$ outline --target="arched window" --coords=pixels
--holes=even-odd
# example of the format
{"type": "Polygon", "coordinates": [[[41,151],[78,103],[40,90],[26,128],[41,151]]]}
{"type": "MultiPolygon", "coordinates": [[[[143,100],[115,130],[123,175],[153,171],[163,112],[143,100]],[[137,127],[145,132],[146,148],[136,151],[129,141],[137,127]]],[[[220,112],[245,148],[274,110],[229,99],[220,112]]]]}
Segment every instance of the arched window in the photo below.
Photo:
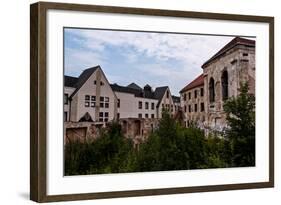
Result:
{"type": "Polygon", "coordinates": [[[226,70],[224,71],[223,72],[221,77],[222,89],[222,99],[225,100],[228,98],[228,74],[226,70]]]}
{"type": "Polygon", "coordinates": [[[209,99],[211,103],[215,101],[215,86],[214,79],[212,78],[210,78],[209,85],[209,99]]]}

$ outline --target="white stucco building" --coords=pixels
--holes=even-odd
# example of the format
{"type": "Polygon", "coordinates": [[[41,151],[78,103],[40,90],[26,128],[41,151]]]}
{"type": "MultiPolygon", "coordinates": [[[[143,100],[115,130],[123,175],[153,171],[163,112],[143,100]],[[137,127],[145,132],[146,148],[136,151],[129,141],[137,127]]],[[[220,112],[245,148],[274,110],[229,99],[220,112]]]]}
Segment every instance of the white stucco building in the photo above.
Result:
{"type": "Polygon", "coordinates": [[[93,122],[103,124],[114,119],[134,118],[145,119],[152,119],[161,118],[162,114],[162,109],[165,108],[173,116],[180,105],[178,97],[172,96],[168,86],[158,87],[153,90],[148,84],[142,88],[134,83],[127,86],[123,86],[115,84],[110,84],[100,66],[85,69],[78,78],[69,76],[64,76],[64,120],[74,122],[93,122]]]}

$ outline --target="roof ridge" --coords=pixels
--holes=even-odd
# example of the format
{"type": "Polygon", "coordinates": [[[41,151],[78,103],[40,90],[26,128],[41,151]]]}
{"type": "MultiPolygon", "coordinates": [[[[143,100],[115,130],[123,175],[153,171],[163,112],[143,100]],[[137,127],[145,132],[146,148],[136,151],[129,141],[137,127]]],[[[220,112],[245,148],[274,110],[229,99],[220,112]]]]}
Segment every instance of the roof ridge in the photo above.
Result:
{"type": "Polygon", "coordinates": [[[183,92],[191,89],[202,85],[203,83],[204,85],[204,74],[202,73],[184,87],[180,92],[181,93],[183,92]]]}
{"type": "Polygon", "coordinates": [[[237,36],[234,38],[225,45],[217,52],[210,58],[201,66],[203,68],[209,63],[214,60],[218,57],[223,54],[227,51],[231,49],[237,45],[242,44],[250,45],[255,46],[255,40],[252,40],[244,38],[237,36]]]}

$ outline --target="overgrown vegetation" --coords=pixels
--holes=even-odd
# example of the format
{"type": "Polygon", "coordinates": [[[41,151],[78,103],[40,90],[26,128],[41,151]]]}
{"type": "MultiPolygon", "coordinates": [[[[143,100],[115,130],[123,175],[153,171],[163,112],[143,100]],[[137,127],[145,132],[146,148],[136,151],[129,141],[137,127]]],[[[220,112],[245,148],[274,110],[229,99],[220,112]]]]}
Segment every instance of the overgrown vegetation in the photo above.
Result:
{"type": "Polygon", "coordinates": [[[134,149],[132,141],[126,138],[122,135],[120,125],[116,122],[111,123],[106,132],[102,132],[101,136],[93,142],[87,143],[73,142],[65,145],[65,175],[99,174],[110,173],[135,172],[154,171],[177,170],[216,168],[221,168],[243,166],[255,166],[255,100],[253,96],[248,93],[248,84],[241,85],[240,95],[236,98],[231,98],[225,102],[224,109],[227,114],[227,119],[229,127],[224,134],[205,137],[203,131],[195,127],[184,128],[164,111],[163,117],[160,121],[158,129],[150,135],[145,143],[140,144],[139,149],[134,149]]]}

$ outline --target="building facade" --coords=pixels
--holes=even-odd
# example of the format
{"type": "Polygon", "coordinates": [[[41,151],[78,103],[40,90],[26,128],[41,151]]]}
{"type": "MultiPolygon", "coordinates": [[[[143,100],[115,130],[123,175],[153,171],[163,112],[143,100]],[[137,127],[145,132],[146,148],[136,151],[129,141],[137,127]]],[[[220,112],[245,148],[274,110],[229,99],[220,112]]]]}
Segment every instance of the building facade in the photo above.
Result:
{"type": "Polygon", "coordinates": [[[181,97],[181,102],[182,106],[187,106],[186,111],[186,121],[191,120],[196,121],[202,127],[207,130],[209,129],[221,131],[227,126],[225,113],[223,109],[223,105],[226,100],[231,97],[235,97],[239,94],[239,90],[241,83],[248,83],[250,93],[255,94],[255,41],[243,38],[236,37],[221,49],[212,57],[202,65],[203,73],[196,79],[180,91],[181,97]],[[203,95],[196,99],[194,98],[196,90],[200,93],[200,89],[203,91],[203,95]],[[202,112],[192,112],[195,111],[195,104],[197,104],[197,110],[201,108],[201,102],[202,104],[202,112]],[[189,93],[194,94],[189,101],[189,93]],[[191,103],[191,113],[188,106],[189,106],[191,103]],[[194,86],[194,81],[195,81],[196,86],[194,86]]]}
{"type": "Polygon", "coordinates": [[[202,73],[200,76],[199,76],[180,91],[181,97],[181,107],[183,108],[184,118],[185,118],[184,123],[186,127],[189,127],[190,125],[195,123],[197,127],[203,127],[205,120],[205,111],[204,90],[204,77],[202,73]]]}
{"type": "Polygon", "coordinates": [[[113,120],[118,120],[122,126],[122,130],[127,137],[133,137],[135,141],[143,140],[152,131],[157,127],[158,119],[162,117],[162,112],[164,108],[169,112],[171,116],[175,115],[177,109],[179,109],[180,102],[179,97],[172,96],[168,86],[158,87],[153,90],[148,84],[142,88],[133,82],[127,86],[123,86],[116,84],[110,84],[100,66],[97,66],[84,70],[78,78],[67,76],[64,77],[64,107],[65,133],[69,136],[66,136],[67,139],[76,138],[72,137],[78,129],[81,135],[92,135],[91,134],[96,135],[95,127],[105,127],[107,123],[113,120]]]}

